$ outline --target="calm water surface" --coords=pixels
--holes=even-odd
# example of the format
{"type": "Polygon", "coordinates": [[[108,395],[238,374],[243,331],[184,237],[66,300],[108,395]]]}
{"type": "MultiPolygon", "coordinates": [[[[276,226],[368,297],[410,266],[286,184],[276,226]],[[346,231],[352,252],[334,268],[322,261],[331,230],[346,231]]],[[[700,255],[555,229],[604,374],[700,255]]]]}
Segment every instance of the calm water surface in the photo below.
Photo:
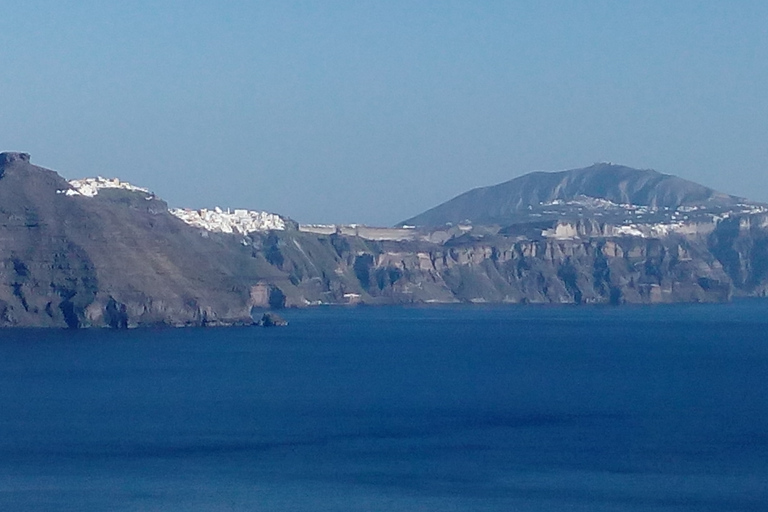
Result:
{"type": "Polygon", "coordinates": [[[0,331],[0,510],[5,511],[417,511],[768,511],[768,301],[754,300],[730,304],[607,308],[573,307],[460,307],[321,309],[284,312],[292,325],[283,329],[249,328],[70,332],[62,331],[0,331]]]}

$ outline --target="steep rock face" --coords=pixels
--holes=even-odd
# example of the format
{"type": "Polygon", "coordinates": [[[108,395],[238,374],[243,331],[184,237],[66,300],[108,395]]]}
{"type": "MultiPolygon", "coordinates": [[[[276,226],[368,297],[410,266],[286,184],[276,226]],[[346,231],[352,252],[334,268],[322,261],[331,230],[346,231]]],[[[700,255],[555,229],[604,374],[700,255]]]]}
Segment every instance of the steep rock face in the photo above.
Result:
{"type": "Polygon", "coordinates": [[[123,328],[139,325],[227,325],[251,322],[252,308],[275,308],[319,304],[465,302],[551,303],[602,303],[606,304],[728,300],[731,295],[765,295],[768,290],[768,214],[735,215],[702,229],[656,237],[611,236],[603,225],[586,222],[552,227],[564,236],[544,236],[542,226],[534,223],[524,229],[450,229],[443,236],[396,240],[372,240],[353,235],[308,233],[290,229],[244,235],[217,233],[190,226],[168,213],[166,204],[148,192],[106,188],[93,197],[66,194],[69,184],[55,173],[30,164],[28,154],[0,154],[0,326],[91,327],[123,328]]]}
{"type": "Polygon", "coordinates": [[[67,224],[72,216],[70,207],[56,197],[56,189],[67,188],[66,182],[54,173],[29,165],[29,155],[14,153],[0,154],[0,252],[0,325],[78,326],[80,322],[77,313],[94,300],[98,287],[95,265],[82,246],[66,235],[67,224]]]}
{"type": "Polygon", "coordinates": [[[152,324],[187,325],[250,322],[250,288],[264,278],[280,280],[280,273],[231,237],[202,237],[200,233],[168,213],[166,204],[150,195],[120,190],[105,190],[96,197],[66,196],[69,184],[54,172],[30,164],[28,155],[3,153],[0,159],[0,326],[23,325],[68,327],[152,324]]]}
{"type": "Polygon", "coordinates": [[[467,221],[477,224],[505,224],[517,213],[524,211],[530,206],[557,201],[570,201],[582,196],[601,199],[618,204],[642,205],[654,208],[676,208],[682,206],[705,204],[715,205],[743,201],[739,198],[718,192],[712,189],[674,176],[659,173],[652,170],[640,170],[612,164],[596,164],[587,168],[556,172],[534,172],[494,186],[473,189],[406,221],[401,224],[421,226],[436,226],[467,221]]]}
{"type": "Polygon", "coordinates": [[[737,216],[723,220],[712,233],[709,238],[712,254],[718,258],[734,285],[736,295],[743,296],[768,296],[768,215],[764,214],[745,216],[737,216]]]}
{"type": "Polygon", "coordinates": [[[686,301],[705,302],[729,300],[732,284],[719,261],[708,251],[704,242],[673,236],[665,240],[636,238],[573,240],[518,240],[502,237],[484,240],[457,240],[445,245],[395,242],[374,242],[338,236],[312,238],[286,233],[261,250],[284,271],[288,272],[291,285],[290,304],[319,302],[334,303],[486,302],[534,303],[649,303],[686,301]]]}

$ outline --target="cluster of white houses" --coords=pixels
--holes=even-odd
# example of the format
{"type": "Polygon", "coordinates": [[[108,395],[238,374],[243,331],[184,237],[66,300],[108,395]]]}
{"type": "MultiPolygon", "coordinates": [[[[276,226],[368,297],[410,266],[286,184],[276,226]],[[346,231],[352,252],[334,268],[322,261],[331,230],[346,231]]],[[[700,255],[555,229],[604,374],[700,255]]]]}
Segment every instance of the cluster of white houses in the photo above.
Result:
{"type": "Polygon", "coordinates": [[[204,209],[197,210],[182,208],[169,209],[170,213],[193,226],[211,231],[229,233],[246,234],[257,231],[282,230],[286,228],[285,220],[277,214],[260,211],[253,211],[244,209],[226,210],[216,207],[212,210],[204,209]]]}
{"type": "MultiPolygon", "coordinates": [[[[262,211],[253,211],[244,209],[226,210],[216,207],[212,210],[204,209],[195,210],[184,208],[169,209],[170,213],[193,226],[210,231],[229,233],[246,234],[257,231],[282,230],[286,228],[285,220],[279,215],[262,211]]],[[[93,197],[97,195],[100,189],[120,189],[143,193],[155,197],[148,189],[135,186],[115,178],[104,178],[99,176],[95,178],[85,178],[68,181],[72,188],[58,192],[70,196],[78,196],[93,197]]]]}
{"type": "MultiPolygon", "coordinates": [[[[706,207],[663,208],[664,221],[658,222],[625,222],[619,225],[582,221],[559,221],[552,227],[540,232],[545,238],[570,239],[587,236],[627,236],[651,238],[665,237],[673,233],[685,235],[705,235],[713,230],[719,221],[733,213],[751,214],[766,213],[768,209],[761,205],[739,204],[740,210],[732,212],[722,212],[718,215],[706,212],[706,207]]],[[[246,235],[250,233],[286,229],[286,220],[278,214],[244,209],[224,210],[216,206],[213,210],[203,209],[173,208],[168,211],[190,225],[208,231],[246,235]]],[[[324,225],[302,224],[297,226],[300,231],[318,234],[344,234],[372,240],[410,240],[421,239],[432,241],[436,233],[421,233],[412,226],[404,226],[397,228],[377,228],[354,224],[348,225],[324,225]]],[[[148,199],[155,197],[148,189],[135,186],[115,178],[104,178],[100,176],[94,178],[87,178],[68,181],[72,188],[56,192],[72,196],[95,197],[101,189],[121,189],[146,194],[148,199]]],[[[549,203],[540,203],[541,206],[583,206],[593,210],[621,208],[639,219],[649,213],[659,213],[660,209],[614,203],[602,199],[583,197],[573,201],[556,200],[549,203]]],[[[464,232],[472,226],[457,226],[464,232]]]]}
{"type": "Polygon", "coordinates": [[[62,192],[69,196],[80,195],[90,197],[97,195],[100,189],[120,189],[151,194],[149,190],[144,188],[134,186],[129,183],[121,181],[117,178],[104,178],[100,176],[94,178],[89,178],[70,180],[69,184],[73,187],[62,192]]]}

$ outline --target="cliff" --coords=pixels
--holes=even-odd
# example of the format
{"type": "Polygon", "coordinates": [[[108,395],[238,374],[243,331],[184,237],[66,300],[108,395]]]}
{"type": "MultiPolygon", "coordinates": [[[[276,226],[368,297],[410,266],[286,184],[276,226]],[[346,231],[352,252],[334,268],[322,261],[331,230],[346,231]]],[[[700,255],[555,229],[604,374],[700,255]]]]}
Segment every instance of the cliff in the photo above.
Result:
{"type": "MultiPolygon", "coordinates": [[[[733,296],[765,295],[768,290],[768,214],[760,209],[716,214],[689,209],[664,211],[666,225],[616,223],[617,215],[576,220],[532,220],[504,227],[458,226],[429,231],[378,230],[371,228],[301,231],[293,223],[277,223],[278,218],[247,212],[227,218],[188,222],[168,212],[167,204],[146,190],[114,180],[91,195],[77,193],[71,184],[52,171],[32,165],[27,154],[4,153],[0,155],[0,326],[87,327],[128,327],[144,325],[228,325],[252,323],[253,309],[323,304],[469,302],[609,304],[728,300],[733,296]],[[249,232],[223,228],[231,219],[237,226],[280,227],[249,232]]],[[[637,219],[650,214],[649,210],[631,210],[637,219]]]]}
{"type": "Polygon", "coordinates": [[[0,156],[0,326],[80,327],[84,326],[229,324],[250,322],[251,288],[259,284],[262,278],[280,281],[280,273],[230,237],[202,237],[198,231],[170,214],[164,202],[149,194],[126,190],[103,190],[94,197],[66,194],[71,185],[54,172],[30,164],[28,154],[5,153],[0,156]]]}
{"type": "Polygon", "coordinates": [[[291,287],[286,289],[288,304],[335,303],[418,303],[441,302],[575,303],[606,303],[712,302],[729,300],[733,291],[731,279],[720,262],[708,249],[705,240],[676,237],[649,239],[633,237],[556,240],[552,239],[522,240],[499,236],[478,239],[458,238],[444,244],[385,242],[370,241],[338,235],[311,238],[297,232],[269,236],[261,249],[267,259],[288,275],[291,287]]]}

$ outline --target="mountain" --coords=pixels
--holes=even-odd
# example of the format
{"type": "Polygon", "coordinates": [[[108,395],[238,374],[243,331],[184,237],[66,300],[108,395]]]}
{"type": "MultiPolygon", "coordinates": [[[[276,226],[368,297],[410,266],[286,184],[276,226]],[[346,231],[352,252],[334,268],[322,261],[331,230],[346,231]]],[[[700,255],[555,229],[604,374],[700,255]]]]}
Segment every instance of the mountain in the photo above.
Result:
{"type": "Polygon", "coordinates": [[[701,206],[720,208],[747,201],[677,177],[650,170],[642,170],[606,163],[599,163],[586,168],[555,172],[534,172],[497,185],[473,189],[401,223],[407,225],[431,227],[468,222],[475,224],[509,224],[519,221],[521,214],[527,215],[545,206],[587,198],[598,199],[618,205],[644,206],[655,209],[701,206]]]}
{"type": "Polygon", "coordinates": [[[262,258],[256,258],[234,239],[218,237],[202,238],[199,232],[169,213],[166,203],[149,193],[106,188],[93,198],[74,194],[70,184],[54,172],[31,164],[28,153],[1,153],[0,161],[0,325],[68,326],[144,324],[191,325],[250,322],[251,288],[264,279],[279,279],[280,275],[262,258]]]}
{"type": "Polygon", "coordinates": [[[599,303],[718,302],[737,296],[768,295],[768,207],[737,203],[738,199],[640,170],[648,180],[661,178],[654,187],[640,185],[640,179],[622,181],[607,188],[623,190],[624,197],[603,193],[607,200],[578,194],[595,193],[597,185],[585,169],[581,184],[559,177],[571,192],[536,196],[549,201],[546,207],[520,212],[520,222],[505,227],[453,226],[430,230],[336,226],[301,226],[282,216],[247,210],[168,210],[167,204],[149,191],[114,179],[95,178],[67,181],[53,171],[33,165],[26,153],[0,153],[0,327],[126,327],[155,325],[196,326],[251,324],[253,308],[299,307],[320,304],[402,304],[467,302],[522,303],[599,303]],[[624,200],[645,196],[650,204],[681,204],[678,208],[653,213],[651,206],[626,206],[624,200]]]}

